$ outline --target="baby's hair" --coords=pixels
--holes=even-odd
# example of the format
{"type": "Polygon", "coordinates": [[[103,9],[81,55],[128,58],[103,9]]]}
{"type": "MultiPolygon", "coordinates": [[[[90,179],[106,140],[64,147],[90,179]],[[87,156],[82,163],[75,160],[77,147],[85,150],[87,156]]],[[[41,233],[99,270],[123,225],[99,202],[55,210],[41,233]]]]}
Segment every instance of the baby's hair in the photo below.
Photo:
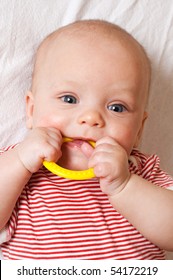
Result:
{"type": "Polygon", "coordinates": [[[37,51],[34,69],[33,74],[33,80],[34,80],[41,61],[44,60],[44,56],[45,50],[49,48],[54,41],[58,43],[57,39],[61,39],[61,37],[67,36],[69,39],[77,37],[81,41],[88,35],[90,39],[90,42],[94,41],[96,35],[105,38],[114,39],[117,37],[120,42],[126,47],[127,41],[132,43],[131,45],[135,46],[138,51],[142,56],[144,60],[147,72],[146,73],[148,76],[148,92],[150,86],[151,68],[151,64],[146,52],[143,46],[129,33],[126,30],[115,24],[104,20],[94,19],[89,20],[80,20],[69,24],[65,26],[61,27],[50,34],[42,41],[37,51]]]}
{"type": "Polygon", "coordinates": [[[133,36],[124,29],[117,25],[113,23],[103,20],[96,19],[96,20],[92,19],[90,20],[81,20],[71,23],[56,30],[49,34],[43,41],[40,45],[41,46],[45,42],[57,37],[58,35],[60,36],[61,34],[65,35],[73,35],[71,36],[78,35],[83,35],[83,36],[87,34],[93,35],[93,39],[95,35],[100,33],[100,30],[104,36],[108,37],[115,36],[115,32],[122,36],[123,39],[123,35],[125,36],[134,42],[140,47],[147,59],[150,65],[150,61],[144,48],[133,36]]]}
{"type": "Polygon", "coordinates": [[[39,52],[39,50],[45,43],[54,40],[52,39],[57,39],[59,36],[64,35],[72,36],[72,37],[76,35],[80,38],[81,34],[81,38],[87,34],[94,38],[96,34],[102,34],[102,36],[108,37],[110,38],[115,36],[115,33],[121,35],[118,39],[122,40],[126,37],[128,39],[132,41],[140,48],[144,55],[150,67],[150,61],[147,55],[147,53],[144,47],[129,33],[126,30],[115,24],[104,20],[94,19],[96,20],[93,19],[89,20],[81,20],[71,23],[56,30],[49,34],[43,41],[38,49],[39,52]]]}

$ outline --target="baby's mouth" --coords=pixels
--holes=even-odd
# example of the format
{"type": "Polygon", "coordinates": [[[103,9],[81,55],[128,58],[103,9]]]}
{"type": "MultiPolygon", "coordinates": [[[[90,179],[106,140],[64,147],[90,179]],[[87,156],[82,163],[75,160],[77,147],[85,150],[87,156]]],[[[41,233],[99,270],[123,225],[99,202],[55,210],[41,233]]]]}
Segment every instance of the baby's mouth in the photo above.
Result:
{"type": "Polygon", "coordinates": [[[66,145],[70,146],[68,147],[77,148],[81,148],[81,146],[85,143],[87,143],[87,141],[79,139],[73,139],[72,141],[66,142],[66,145]]]}
{"type": "Polygon", "coordinates": [[[62,156],[58,161],[58,165],[71,170],[83,170],[88,168],[88,160],[93,151],[94,147],[95,146],[92,147],[90,143],[85,139],[77,139],[79,138],[74,139],[64,138],[64,141],[62,147],[62,156]]]}
{"type": "Polygon", "coordinates": [[[64,138],[63,144],[65,143],[67,146],[68,147],[79,149],[81,149],[82,145],[85,144],[85,146],[89,146],[93,148],[95,148],[95,143],[96,145],[95,141],[85,139],[75,138],[77,139],[73,138],[75,139],[71,138],[64,138]]]}

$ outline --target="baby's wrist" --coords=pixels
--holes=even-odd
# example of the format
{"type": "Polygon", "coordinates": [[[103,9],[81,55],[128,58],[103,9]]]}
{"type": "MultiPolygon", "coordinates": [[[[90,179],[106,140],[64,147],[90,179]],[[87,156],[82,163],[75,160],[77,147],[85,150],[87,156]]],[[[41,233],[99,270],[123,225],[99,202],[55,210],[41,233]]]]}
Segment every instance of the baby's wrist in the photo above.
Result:
{"type": "Polygon", "coordinates": [[[33,174],[31,173],[33,173],[22,158],[21,153],[20,155],[20,150],[19,149],[21,148],[17,147],[16,148],[16,149],[18,161],[23,169],[28,173],[31,175],[33,174]]]}
{"type": "Polygon", "coordinates": [[[108,196],[110,200],[115,196],[119,195],[127,186],[131,178],[132,174],[129,173],[128,175],[123,182],[114,188],[114,189],[108,196]]]}

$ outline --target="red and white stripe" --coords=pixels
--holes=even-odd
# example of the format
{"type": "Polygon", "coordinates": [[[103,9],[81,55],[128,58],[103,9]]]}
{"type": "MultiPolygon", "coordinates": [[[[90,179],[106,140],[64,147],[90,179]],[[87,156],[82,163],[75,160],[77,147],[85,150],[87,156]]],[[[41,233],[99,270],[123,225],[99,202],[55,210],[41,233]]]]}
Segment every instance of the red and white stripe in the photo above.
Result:
{"type": "MultiPolygon", "coordinates": [[[[61,258],[76,259],[117,259],[121,260],[128,259],[164,259],[164,252],[157,247],[145,238],[122,216],[112,207],[106,195],[102,193],[97,180],[73,181],[61,178],[52,174],[43,167],[36,173],[32,177],[24,189],[16,205],[9,222],[8,229],[11,239],[1,245],[3,255],[5,259],[57,259],[61,258]]],[[[136,151],[135,150],[133,155],[137,163],[137,167],[130,161],[130,169],[132,173],[136,173],[156,184],[166,187],[173,184],[172,179],[165,173],[159,169],[158,158],[154,156],[148,157],[136,151]]]]}

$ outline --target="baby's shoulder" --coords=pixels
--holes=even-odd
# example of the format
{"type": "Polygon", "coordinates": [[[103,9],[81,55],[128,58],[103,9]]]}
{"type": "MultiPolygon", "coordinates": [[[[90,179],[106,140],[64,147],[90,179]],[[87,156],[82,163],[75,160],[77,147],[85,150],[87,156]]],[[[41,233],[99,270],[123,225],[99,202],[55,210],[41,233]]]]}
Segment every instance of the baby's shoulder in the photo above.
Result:
{"type": "Polygon", "coordinates": [[[151,154],[151,155],[143,153],[136,149],[134,149],[131,154],[129,160],[130,171],[140,176],[156,185],[163,187],[166,187],[173,186],[173,178],[163,170],[161,169],[160,164],[160,158],[155,154],[151,154]]]}

